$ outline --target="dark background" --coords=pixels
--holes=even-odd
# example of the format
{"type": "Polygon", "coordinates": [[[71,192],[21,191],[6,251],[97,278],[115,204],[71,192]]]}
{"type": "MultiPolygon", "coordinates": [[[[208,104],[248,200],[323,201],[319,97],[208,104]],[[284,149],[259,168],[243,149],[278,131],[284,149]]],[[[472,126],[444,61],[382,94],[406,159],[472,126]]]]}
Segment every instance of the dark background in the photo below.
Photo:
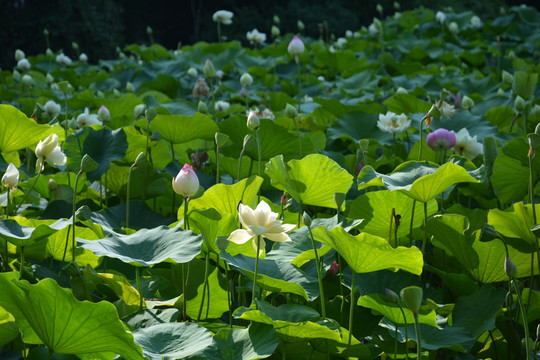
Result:
{"type": "MultiPolygon", "coordinates": [[[[154,41],[170,49],[177,49],[178,43],[189,44],[199,41],[213,42],[217,40],[216,25],[212,20],[212,14],[218,10],[225,9],[234,12],[233,25],[222,26],[222,34],[231,39],[237,39],[246,44],[246,32],[254,28],[266,33],[269,41],[273,15],[277,14],[281,20],[279,27],[282,34],[297,32],[296,20],[301,19],[306,26],[304,35],[319,37],[319,24],[326,20],[329,32],[339,37],[347,30],[357,30],[362,26],[368,26],[376,14],[376,4],[380,3],[385,10],[385,16],[394,14],[393,0],[333,0],[329,1],[301,0],[252,1],[182,0],[178,1],[164,0],[145,1],[141,0],[0,0],[0,68],[11,69],[15,66],[14,51],[21,48],[28,56],[46,52],[46,46],[43,29],[48,28],[50,35],[50,47],[55,52],[62,50],[73,59],[78,58],[71,45],[73,41],[79,43],[80,51],[87,54],[91,63],[101,59],[116,58],[116,47],[132,43],[149,44],[146,28],[152,26],[154,41]]],[[[506,7],[527,3],[540,8],[540,1],[528,0],[489,0],[478,2],[459,0],[434,1],[430,0],[405,0],[400,2],[402,11],[422,6],[442,10],[451,5],[455,11],[472,10],[485,21],[498,16],[501,6],[506,7]]]]}

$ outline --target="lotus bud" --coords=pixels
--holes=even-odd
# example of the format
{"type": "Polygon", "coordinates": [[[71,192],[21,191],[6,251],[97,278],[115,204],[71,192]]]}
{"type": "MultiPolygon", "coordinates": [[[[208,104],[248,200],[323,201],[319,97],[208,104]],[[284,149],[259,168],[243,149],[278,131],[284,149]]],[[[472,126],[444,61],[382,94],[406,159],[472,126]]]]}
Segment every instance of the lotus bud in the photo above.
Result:
{"type": "Polygon", "coordinates": [[[275,25],[273,25],[271,29],[271,35],[274,39],[275,38],[280,36],[280,29],[275,25]]]}
{"type": "Polygon", "coordinates": [[[380,14],[382,15],[383,11],[383,6],[381,4],[377,4],[376,7],[376,11],[380,14]]]}
{"type": "Polygon", "coordinates": [[[47,28],[46,27],[43,31],[44,36],[47,37],[49,36],[49,32],[47,28]]]}
{"type": "Polygon", "coordinates": [[[121,95],[120,91],[117,89],[113,89],[113,96],[118,97],[122,96],[121,95]]]}
{"type": "Polygon", "coordinates": [[[194,196],[197,192],[199,188],[199,181],[197,176],[194,170],[189,164],[185,164],[176,177],[172,181],[173,190],[178,194],[182,195],[185,197],[194,196]]]}
{"type": "Polygon", "coordinates": [[[22,82],[23,86],[27,87],[31,87],[33,84],[33,79],[30,75],[26,74],[22,76],[22,82]]]}
{"type": "Polygon", "coordinates": [[[207,105],[204,101],[200,100],[198,103],[198,112],[204,114],[208,113],[208,109],[207,105]]]}
{"type": "Polygon", "coordinates": [[[146,31],[147,35],[152,35],[153,33],[153,31],[151,27],[149,26],[147,26],[146,31]]]}
{"type": "Polygon", "coordinates": [[[79,57],[79,61],[84,62],[82,63],[86,63],[88,61],[88,57],[85,53],[81,53],[79,57]]]}
{"type": "Polygon", "coordinates": [[[284,192],[281,197],[280,202],[281,205],[285,206],[287,205],[289,200],[286,193],[284,192]]]}
{"type": "Polygon", "coordinates": [[[454,132],[441,128],[440,128],[428,134],[426,141],[427,145],[434,151],[447,150],[453,147],[456,143],[456,136],[454,132]]]}
{"type": "Polygon", "coordinates": [[[391,289],[385,288],[385,295],[388,301],[393,303],[397,303],[399,300],[399,296],[393,291],[391,289]]]}
{"type": "Polygon", "coordinates": [[[341,209],[343,204],[345,201],[346,194],[342,193],[334,193],[334,201],[336,205],[336,207],[339,211],[341,209]]]}
{"type": "Polygon", "coordinates": [[[503,70],[502,74],[502,78],[503,82],[508,84],[511,85],[512,85],[514,79],[513,75],[508,72],[504,70],[503,70]]]}
{"type": "Polygon", "coordinates": [[[7,168],[5,173],[2,178],[2,184],[7,188],[12,189],[17,186],[19,179],[19,172],[18,170],[13,163],[10,163],[7,168]]]}
{"type": "Polygon", "coordinates": [[[304,44],[300,38],[296,35],[294,35],[292,40],[291,41],[288,46],[288,51],[290,55],[295,56],[295,58],[301,55],[302,55],[305,50],[305,48],[304,44]]]}
{"type": "Polygon", "coordinates": [[[516,266],[507,255],[505,258],[504,268],[505,272],[510,279],[516,279],[518,274],[518,270],[516,266]]]}
{"type": "MultiPolygon", "coordinates": [[[[526,104],[524,99],[521,96],[517,95],[514,103],[515,109],[520,112],[522,112],[525,108],[526,104]]],[[[23,79],[24,81],[24,76],[23,79]]]]}
{"type": "Polygon", "coordinates": [[[12,74],[14,81],[20,82],[19,81],[21,80],[21,76],[19,72],[17,70],[13,70],[13,76],[12,74]]]}
{"type": "Polygon", "coordinates": [[[79,46],[77,42],[72,42],[72,47],[76,52],[79,48],[79,46]]]}
{"type": "Polygon", "coordinates": [[[98,111],[98,120],[99,120],[104,123],[110,121],[110,113],[108,109],[103,104],[98,111]]]}
{"type": "Polygon", "coordinates": [[[297,22],[297,26],[300,33],[301,32],[305,29],[305,27],[304,23],[300,20],[298,20],[297,22]]]}
{"type": "Polygon", "coordinates": [[[15,52],[15,58],[17,62],[18,62],[23,59],[25,58],[25,54],[22,50],[18,49],[15,52]]]}
{"type": "Polygon", "coordinates": [[[394,1],[393,6],[395,11],[399,11],[400,9],[400,3],[396,1],[394,1]]]}
{"type": "Polygon", "coordinates": [[[287,102],[285,109],[285,113],[287,117],[292,118],[296,117],[298,113],[297,112],[296,108],[292,105],[288,103],[287,102]]]}
{"type": "Polygon", "coordinates": [[[368,152],[369,143],[369,139],[361,139],[360,141],[359,139],[359,144],[360,148],[364,154],[368,152]]]}
{"type": "Polygon", "coordinates": [[[468,110],[472,108],[475,104],[473,100],[469,97],[465,95],[462,100],[462,102],[461,107],[466,110],[468,110]]]}
{"type": "Polygon", "coordinates": [[[49,59],[50,58],[54,57],[54,55],[53,51],[49,48],[48,47],[46,51],[46,55],[49,59]]]}
{"type": "Polygon", "coordinates": [[[406,88],[400,87],[396,90],[396,94],[408,94],[408,90],[404,89],[406,88]]]}
{"type": "Polygon", "coordinates": [[[44,107],[43,107],[48,117],[51,119],[55,118],[60,112],[62,107],[53,100],[50,100],[45,103],[44,107]]]}
{"type": "Polygon", "coordinates": [[[401,290],[400,295],[407,308],[412,311],[415,317],[418,316],[418,312],[420,308],[423,295],[423,289],[417,286],[410,286],[401,290]]]}
{"type": "Polygon", "coordinates": [[[23,72],[26,71],[28,71],[31,67],[31,65],[27,58],[23,58],[17,62],[17,69],[23,72]]]}
{"type": "Polygon", "coordinates": [[[303,224],[308,227],[311,227],[312,223],[312,219],[311,218],[308,214],[308,213],[304,211],[302,216],[303,224]]]}
{"type": "Polygon", "coordinates": [[[140,104],[136,106],[135,105],[134,111],[134,115],[136,119],[137,119],[143,116],[144,112],[146,108],[146,105],[144,104],[140,104]]]}
{"type": "Polygon", "coordinates": [[[240,82],[243,87],[246,88],[252,85],[253,81],[253,77],[248,73],[243,73],[241,77],[240,78],[240,82]]]}
{"type": "Polygon", "coordinates": [[[448,27],[451,33],[455,35],[459,32],[459,25],[455,22],[451,22],[448,27]]]}
{"type": "Polygon", "coordinates": [[[532,110],[532,112],[535,116],[540,117],[540,106],[539,104],[535,104],[532,110]]]}
{"type": "Polygon", "coordinates": [[[226,145],[230,138],[229,137],[229,136],[223,133],[217,132],[215,135],[215,141],[218,148],[220,149],[224,146],[226,145]]]}
{"type": "Polygon", "coordinates": [[[58,187],[58,185],[55,180],[51,178],[51,179],[48,180],[48,184],[47,184],[49,191],[54,192],[58,187]]]}
{"type": "Polygon", "coordinates": [[[47,83],[50,84],[54,82],[55,80],[53,76],[49,73],[47,73],[46,78],[45,77],[47,83]]]}
{"type": "Polygon", "coordinates": [[[162,139],[161,133],[159,131],[155,130],[154,130],[151,135],[151,140],[156,141],[158,141],[162,139]]]}
{"type": "Polygon", "coordinates": [[[203,70],[204,76],[210,79],[214,78],[215,76],[215,70],[214,66],[212,62],[209,58],[207,58],[203,70]]]}
{"type": "Polygon", "coordinates": [[[252,130],[256,130],[257,129],[260,127],[260,121],[258,117],[254,111],[250,111],[247,118],[247,125],[248,129],[252,130]]]}
{"type": "Polygon", "coordinates": [[[280,23],[280,19],[276,14],[275,16],[274,14],[273,19],[274,24],[279,25],[280,23]]]}
{"type": "MultiPolygon", "coordinates": [[[[357,167],[355,171],[355,176],[358,176],[362,170],[365,166],[364,162],[358,161],[357,167]]],[[[379,157],[382,156],[382,148],[380,148],[381,150],[381,155],[379,155],[379,157]]]]}
{"type": "Polygon", "coordinates": [[[190,77],[194,77],[193,78],[197,76],[198,72],[197,71],[194,67],[190,67],[187,72],[187,73],[190,77]]]}
{"type": "Polygon", "coordinates": [[[86,205],[82,205],[79,209],[78,208],[75,214],[76,219],[78,219],[83,221],[88,220],[91,218],[92,212],[90,208],[86,205]]]}
{"type": "Polygon", "coordinates": [[[148,121],[152,121],[157,115],[155,109],[151,108],[147,108],[145,111],[145,117],[146,117],[148,121]]]}
{"type": "Polygon", "coordinates": [[[502,97],[506,97],[506,95],[505,91],[501,88],[499,88],[497,92],[497,95],[502,97]]]}
{"type": "Polygon", "coordinates": [[[135,92],[135,88],[133,84],[131,82],[127,82],[126,87],[125,86],[126,91],[134,93],[135,92]]]}
{"type": "Polygon", "coordinates": [[[91,172],[95,170],[99,167],[99,164],[87,154],[85,154],[81,160],[81,171],[86,172],[86,173],[91,172]]]}

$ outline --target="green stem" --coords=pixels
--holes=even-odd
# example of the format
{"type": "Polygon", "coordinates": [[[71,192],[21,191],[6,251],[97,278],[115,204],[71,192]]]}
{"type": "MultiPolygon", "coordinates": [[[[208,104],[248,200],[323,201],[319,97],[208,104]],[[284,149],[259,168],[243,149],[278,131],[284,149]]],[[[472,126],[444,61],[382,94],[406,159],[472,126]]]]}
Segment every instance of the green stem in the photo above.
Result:
{"type": "Polygon", "coordinates": [[[142,311],[143,307],[143,298],[141,286],[141,279],[140,268],[138,265],[135,270],[136,276],[136,281],[137,289],[139,293],[140,298],[139,305],[139,310],[142,311]]]}
{"type": "Polygon", "coordinates": [[[397,358],[398,342],[398,328],[397,324],[395,324],[396,328],[395,329],[395,333],[394,350],[394,357],[393,355],[394,360],[398,359],[397,358]]]}
{"type": "Polygon", "coordinates": [[[296,117],[293,117],[293,119],[295,126],[297,134],[298,141],[299,155],[299,159],[303,158],[302,157],[302,151],[301,136],[297,120],[296,121],[296,117]]]}
{"type": "Polygon", "coordinates": [[[415,330],[417,342],[417,359],[421,359],[421,336],[420,331],[418,318],[418,314],[414,313],[412,314],[414,314],[415,330]]]}
{"type": "Polygon", "coordinates": [[[10,201],[10,187],[7,187],[7,200],[6,215],[6,219],[9,219],[9,215],[10,201]]]}
{"type": "MultiPolygon", "coordinates": [[[[171,213],[174,217],[175,212],[176,202],[176,193],[173,190],[172,204],[171,213]]],[[[174,145],[171,141],[170,143],[172,159],[172,162],[175,163],[176,161],[175,156],[174,145]]]]}
{"type": "Polygon", "coordinates": [[[222,42],[221,31],[221,29],[220,22],[217,22],[217,26],[218,42],[220,43],[222,42]]]}
{"type": "Polygon", "coordinates": [[[240,181],[241,177],[241,169],[242,161],[245,150],[246,149],[242,149],[240,153],[238,167],[237,177],[237,181],[240,181]]]}
{"type": "Polygon", "coordinates": [[[402,306],[398,302],[398,306],[399,306],[404,320],[405,330],[405,347],[406,351],[405,355],[405,359],[408,359],[408,326],[406,316],[402,306]]]}
{"type": "Polygon", "coordinates": [[[423,124],[424,120],[423,118],[420,122],[419,131],[420,140],[419,141],[419,146],[418,161],[421,161],[422,154],[423,140],[423,124]]]}
{"type": "Polygon", "coordinates": [[[68,125],[68,106],[67,93],[65,92],[64,91],[65,109],[65,116],[64,125],[65,139],[67,139],[68,125]]]}
{"type": "Polygon", "coordinates": [[[225,274],[227,287],[227,291],[228,311],[229,309],[228,313],[229,323],[232,330],[233,325],[232,314],[232,299],[230,286],[229,282],[229,278],[228,265],[226,262],[224,268],[225,270],[225,274]]]}
{"type": "Polygon", "coordinates": [[[325,300],[324,291],[322,279],[322,267],[323,265],[322,258],[319,259],[318,253],[316,245],[312,231],[310,226],[308,224],[308,228],[312,244],[314,251],[317,269],[318,280],[320,293],[321,307],[322,317],[326,319],[325,300]]]}
{"type": "Polygon", "coordinates": [[[422,245],[422,253],[425,257],[426,252],[428,236],[427,235],[427,202],[425,202],[423,203],[424,207],[424,237],[422,245]]]}
{"type": "Polygon", "coordinates": [[[25,195],[20,203],[15,210],[15,215],[17,214],[19,209],[22,205],[35,186],[39,177],[41,173],[41,171],[39,171],[35,179],[35,180],[31,186],[31,187],[25,194],[25,195]]]}
{"type": "Polygon", "coordinates": [[[220,182],[220,147],[216,145],[216,184],[219,184],[220,182]]]}
{"type": "Polygon", "coordinates": [[[76,199],[78,183],[80,176],[83,172],[82,168],[77,174],[75,182],[74,193],[73,193],[72,214],[72,229],[73,227],[72,236],[72,261],[75,262],[75,258],[76,256],[75,252],[76,246],[76,230],[75,226],[76,218],[75,214],[76,212],[76,199]]]}
{"type": "Polygon", "coordinates": [[[257,238],[257,242],[256,257],[255,269],[253,281],[252,301],[252,304],[254,304],[256,299],[257,279],[258,271],[259,260],[260,244],[261,236],[256,234],[257,238]]]}
{"type": "Polygon", "coordinates": [[[182,263],[181,266],[182,286],[182,293],[183,299],[182,304],[183,320],[186,321],[187,319],[187,308],[186,301],[187,303],[187,298],[185,290],[186,290],[186,283],[185,278],[186,280],[185,271],[185,263],[182,263]]]}
{"type": "MultiPolygon", "coordinates": [[[[23,278],[24,262],[24,246],[21,246],[20,252],[21,254],[20,274],[20,280],[24,279],[23,278]]],[[[7,240],[6,241],[7,243],[7,240]]]]}
{"type": "Polygon", "coordinates": [[[295,58],[296,64],[297,62],[297,72],[298,90],[298,95],[297,112],[300,113],[301,94],[301,70],[299,62],[298,55],[296,55],[295,58]]]}
{"type": "Polygon", "coordinates": [[[254,131],[256,139],[257,148],[258,152],[258,176],[262,177],[262,154],[260,141],[257,128],[254,131]]]}
{"type": "Polygon", "coordinates": [[[352,275],[351,289],[350,298],[349,322],[349,329],[348,346],[348,350],[347,351],[349,357],[351,355],[350,354],[352,338],[353,318],[354,314],[354,306],[355,300],[354,302],[355,282],[355,271],[351,269],[352,275]]]}
{"type": "Polygon", "coordinates": [[[135,163],[130,166],[130,168],[128,174],[127,188],[126,193],[126,228],[129,228],[130,210],[130,194],[131,176],[132,172],[134,167],[135,167],[135,163]]]}
{"type": "Polygon", "coordinates": [[[200,321],[200,319],[202,312],[205,299],[206,289],[208,284],[208,280],[209,260],[209,254],[208,252],[205,256],[205,270],[203,288],[202,296],[199,310],[197,318],[197,321],[200,321]]]}
{"type": "MultiPolygon", "coordinates": [[[[529,360],[531,359],[531,352],[529,340],[529,329],[528,325],[527,314],[524,306],[522,301],[521,294],[519,291],[515,282],[515,280],[511,280],[511,284],[513,285],[515,291],[522,316],[523,325],[524,327],[525,337],[526,355],[526,359],[529,360]]],[[[530,290],[532,291],[532,286],[530,290]]]]}
{"type": "Polygon", "coordinates": [[[189,222],[188,211],[189,197],[185,196],[184,197],[184,230],[188,230],[190,229],[189,222]]]}

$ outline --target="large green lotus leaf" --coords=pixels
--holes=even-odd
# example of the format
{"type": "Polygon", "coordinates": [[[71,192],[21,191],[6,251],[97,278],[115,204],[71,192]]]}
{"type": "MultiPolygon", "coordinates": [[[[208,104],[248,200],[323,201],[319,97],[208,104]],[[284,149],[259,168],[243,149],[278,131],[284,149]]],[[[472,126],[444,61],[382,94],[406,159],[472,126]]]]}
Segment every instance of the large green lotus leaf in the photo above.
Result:
{"type": "MultiPolygon", "coordinates": [[[[125,154],[124,160],[130,163],[134,163],[139,154],[142,152],[146,153],[146,133],[141,134],[134,126],[125,126],[123,129],[126,134],[128,144],[129,144],[125,154]]],[[[154,140],[149,142],[152,159],[152,164],[155,168],[163,170],[172,160],[170,144],[163,140],[157,141],[154,140]]]]}
{"type": "MultiPolygon", "coordinates": [[[[262,183],[263,179],[257,176],[253,176],[247,179],[244,179],[233,185],[217,184],[209,188],[200,198],[194,199],[189,201],[188,208],[191,211],[195,209],[199,209],[212,208],[221,213],[237,214],[239,201],[245,205],[256,208],[257,194],[262,183]]],[[[178,218],[182,220],[184,211],[183,204],[178,211],[178,218]]]]}
{"type": "Polygon", "coordinates": [[[190,231],[183,230],[179,227],[171,228],[164,226],[160,226],[152,229],[142,229],[130,235],[126,235],[115,233],[111,233],[108,237],[98,240],[90,240],[78,239],[79,245],[99,256],[105,256],[118,259],[124,262],[139,266],[149,266],[163,262],[174,263],[185,263],[190,261],[201,252],[202,237],[194,234],[190,231]]]}
{"type": "MultiPolygon", "coordinates": [[[[301,296],[307,300],[311,301],[319,296],[319,291],[317,278],[307,275],[289,262],[283,261],[263,259],[259,259],[259,263],[257,279],[257,285],[267,291],[289,293],[293,293],[301,296]]],[[[222,250],[221,256],[229,265],[237,269],[250,279],[254,278],[255,258],[245,256],[241,254],[233,256],[222,250]]]]}
{"type": "Polygon", "coordinates": [[[317,154],[310,154],[300,160],[291,160],[285,164],[283,156],[277,156],[271,159],[266,165],[266,172],[270,178],[273,186],[288,193],[301,204],[335,208],[334,193],[347,193],[351,187],[353,179],[352,175],[342,168],[334,161],[325,155],[317,154]]]}
{"type": "Polygon", "coordinates": [[[471,295],[473,293],[478,289],[478,285],[469,275],[457,273],[452,273],[443,271],[436,268],[430,265],[425,265],[423,270],[436,274],[442,281],[449,290],[455,297],[471,295]]]}
{"type": "MultiPolygon", "coordinates": [[[[171,183],[164,175],[152,167],[144,166],[136,166],[131,173],[130,194],[130,199],[154,197],[166,193],[168,187],[171,183]]],[[[107,184],[108,189],[123,199],[127,198],[127,184],[129,175],[129,171],[131,164],[121,164],[111,163],[110,168],[106,174],[103,182],[107,184]]]]}
{"type": "Polygon", "coordinates": [[[19,330],[15,322],[15,319],[12,314],[5,310],[4,308],[0,307],[0,346],[4,346],[16,338],[20,335],[19,330]]]}
{"type": "MultiPolygon", "coordinates": [[[[216,267],[212,266],[208,275],[208,284],[201,313],[201,319],[219,319],[225,312],[229,310],[226,279],[222,276],[220,272],[216,267]]],[[[186,309],[188,316],[194,319],[198,319],[199,310],[201,305],[204,283],[204,261],[198,261],[197,264],[190,262],[190,276],[188,284],[186,309]]]]}
{"type": "Polygon", "coordinates": [[[396,248],[391,247],[388,242],[382,238],[364,232],[356,236],[350,235],[338,226],[330,231],[323,227],[319,227],[313,230],[313,234],[316,240],[334,248],[347,262],[350,267],[357,273],[363,273],[386,269],[397,271],[399,269],[405,270],[418,275],[422,273],[423,261],[423,255],[417,247],[408,248],[400,246],[396,248]]]}
{"type": "MultiPolygon", "coordinates": [[[[395,324],[402,325],[408,324],[409,325],[414,324],[414,316],[411,310],[409,310],[403,302],[401,305],[406,316],[405,320],[398,304],[397,303],[389,302],[386,297],[380,294],[372,294],[370,295],[361,296],[358,300],[357,304],[370,309],[376,313],[384,316],[390,320],[395,324]]],[[[418,318],[419,323],[426,324],[437,328],[437,317],[435,311],[431,309],[424,308],[419,311],[418,318]]]]}
{"type": "Polygon", "coordinates": [[[95,181],[100,179],[109,169],[111,161],[124,158],[128,146],[125,133],[123,129],[113,130],[102,128],[96,131],[92,127],[86,126],[70,136],[69,136],[64,144],[63,149],[67,157],[67,165],[70,170],[74,172],[79,172],[82,157],[86,154],[98,163],[98,167],[96,170],[86,173],[87,177],[90,181],[95,181]]]}
{"type": "Polygon", "coordinates": [[[89,267],[85,267],[84,276],[87,284],[98,291],[100,291],[100,287],[105,286],[114,292],[117,297],[123,301],[125,308],[125,314],[131,314],[138,311],[140,306],[140,293],[133,287],[125,276],[108,273],[96,273],[95,271],[91,271],[89,267]]]}
{"type": "Polygon", "coordinates": [[[219,128],[211,117],[207,115],[199,113],[195,113],[193,116],[177,115],[166,115],[158,114],[150,123],[150,131],[159,131],[163,139],[171,143],[176,144],[185,143],[196,139],[213,140],[216,132],[219,132],[219,128]]]}
{"type": "Polygon", "coordinates": [[[525,71],[516,71],[514,74],[514,80],[512,86],[512,88],[518,95],[527,100],[533,97],[536,87],[538,80],[538,73],[529,73],[525,71]]]}
{"type": "Polygon", "coordinates": [[[6,219],[1,221],[0,222],[0,236],[16,246],[23,247],[27,246],[40,241],[45,240],[54,233],[70,225],[70,221],[61,219],[53,223],[51,221],[47,221],[49,224],[42,223],[38,224],[34,227],[21,226],[15,219],[6,219]]]}
{"type": "Polygon", "coordinates": [[[453,326],[462,327],[469,331],[472,337],[476,338],[486,331],[492,330],[495,326],[495,317],[497,313],[501,308],[505,300],[507,290],[501,287],[496,288],[488,284],[481,287],[478,291],[468,296],[460,297],[456,303],[452,314],[453,322],[453,326]]]}
{"type": "Polygon", "coordinates": [[[189,213],[189,218],[190,224],[195,226],[200,234],[203,236],[203,252],[207,252],[210,251],[216,254],[220,254],[220,250],[217,245],[216,242],[217,237],[222,236],[228,236],[237,228],[238,224],[237,217],[231,213],[219,212],[215,209],[211,208],[206,209],[195,209],[189,213]]]}
{"type": "Polygon", "coordinates": [[[201,352],[187,358],[190,359],[219,360],[246,360],[266,358],[272,355],[279,344],[279,339],[272,325],[253,322],[247,329],[232,329],[226,328],[219,331],[213,338],[214,341],[212,345],[206,348],[201,352]]]}
{"type": "Polygon", "coordinates": [[[494,192],[502,204],[507,204],[517,200],[523,200],[528,191],[529,177],[529,169],[521,164],[520,161],[503,153],[499,153],[495,160],[493,167],[493,173],[491,178],[491,182],[494,192]]]}
{"type": "Polygon", "coordinates": [[[467,182],[478,183],[479,181],[469,174],[466,169],[458,165],[449,162],[439,167],[428,163],[410,161],[400,165],[389,175],[379,174],[370,166],[364,167],[358,177],[358,189],[363,189],[372,186],[382,186],[391,191],[398,190],[421,202],[427,202],[446,190],[451,186],[461,182],[467,182]]]}
{"type": "MultiPolygon", "coordinates": [[[[235,311],[234,316],[237,318],[268,324],[272,324],[283,342],[302,342],[307,340],[311,342],[315,339],[323,339],[333,342],[334,351],[339,352],[340,344],[347,344],[348,340],[348,332],[344,329],[340,327],[338,323],[331,319],[321,319],[319,314],[314,310],[306,306],[295,304],[285,304],[278,307],[275,307],[264,301],[257,301],[257,310],[241,307],[235,311]]],[[[365,345],[361,344],[353,337],[351,350],[357,358],[369,358],[369,350],[365,345]]],[[[326,352],[325,345],[324,350],[318,350],[326,352]]]]}
{"type": "MultiPolygon", "coordinates": [[[[538,246],[536,236],[532,233],[531,228],[536,225],[533,219],[532,205],[521,202],[516,202],[509,208],[505,210],[491,209],[488,214],[488,224],[492,225],[499,234],[505,237],[505,241],[510,245],[522,252],[532,253],[538,250],[538,246]]],[[[540,206],[535,205],[537,213],[540,213],[540,206]]]]}
{"type": "Polygon", "coordinates": [[[53,132],[53,128],[48,125],[39,125],[33,120],[29,118],[22,112],[13,106],[4,104],[0,104],[0,133],[3,134],[0,140],[0,153],[6,153],[16,151],[29,147],[35,146],[39,141],[44,139],[53,132]]]}
{"type": "MultiPolygon", "coordinates": [[[[376,114],[361,112],[352,112],[341,116],[335,124],[326,131],[328,138],[332,140],[343,139],[348,139],[355,142],[361,139],[367,138],[370,139],[376,139],[382,143],[390,143],[392,140],[392,136],[386,133],[382,133],[376,124],[377,124],[378,115],[376,114]]],[[[383,111],[382,106],[379,112],[383,111]]]]}
{"type": "MultiPolygon", "coordinates": [[[[474,279],[482,283],[490,283],[500,281],[507,280],[508,278],[504,270],[504,263],[506,254],[505,247],[502,241],[496,240],[489,242],[479,242],[480,230],[475,231],[472,235],[465,235],[469,227],[469,222],[465,216],[452,214],[446,214],[444,215],[438,215],[428,220],[428,230],[433,236],[432,241],[433,245],[442,249],[449,255],[453,256],[468,272],[474,279]]],[[[510,259],[516,264],[518,271],[518,276],[528,276],[531,270],[530,255],[519,251],[510,246],[508,247],[510,259]]],[[[536,268],[534,273],[538,273],[538,268],[536,268]]]]}
{"type": "Polygon", "coordinates": [[[177,308],[169,308],[161,310],[159,309],[148,309],[148,308],[136,313],[122,320],[134,331],[141,328],[148,327],[162,323],[167,323],[174,322],[178,319],[180,312],[177,308]]]}
{"type": "Polygon", "coordinates": [[[391,97],[385,100],[384,103],[388,108],[388,110],[393,112],[397,114],[427,113],[430,109],[432,105],[419,99],[415,96],[410,94],[396,94],[391,97]]]}
{"type": "MultiPolygon", "coordinates": [[[[393,191],[384,190],[380,191],[375,191],[366,193],[347,203],[347,209],[346,214],[349,218],[365,220],[358,226],[359,230],[384,238],[388,238],[393,208],[396,214],[401,216],[397,233],[398,237],[403,237],[408,235],[410,231],[411,215],[414,207],[414,211],[413,228],[418,228],[422,226],[423,222],[423,204],[419,202],[415,202],[412,198],[398,191],[393,191]]],[[[438,209],[438,205],[435,199],[428,200],[428,216],[435,214],[438,209]]],[[[395,221],[392,220],[392,238],[394,237],[395,221]]]]}
{"type": "MultiPolygon", "coordinates": [[[[71,232],[72,230],[69,226],[51,235],[48,240],[46,247],[46,254],[56,261],[71,260],[72,248],[71,232]],[[66,257],[64,260],[64,251],[66,253],[66,257]],[[67,248],[66,245],[66,239],[68,239],[67,244],[67,248]]],[[[101,263],[100,258],[90,251],[80,247],[76,247],[75,251],[77,264],[82,267],[89,265],[95,268],[101,263]]],[[[98,238],[94,231],[85,227],[80,227],[76,226],[76,238],[92,239],[96,239],[98,238]]]]}
{"type": "Polygon", "coordinates": [[[212,345],[212,334],[205,328],[194,323],[180,322],[175,323],[163,323],[140,329],[133,333],[134,341],[143,348],[143,354],[153,360],[173,360],[187,357],[201,351],[207,347],[212,345]]]}
{"type": "Polygon", "coordinates": [[[17,324],[23,333],[23,340],[28,343],[42,343],[55,353],[66,354],[117,353],[128,359],[143,359],[141,349],[134,343],[132,335],[126,332],[114,306],[107,302],[91,303],[86,301],[82,302],[75,299],[70,290],[62,288],[54,280],[47,278],[33,285],[25,281],[10,280],[5,274],[0,274],[0,284],[4,290],[0,294],[0,302],[5,309],[14,315],[17,320],[17,324]]]}

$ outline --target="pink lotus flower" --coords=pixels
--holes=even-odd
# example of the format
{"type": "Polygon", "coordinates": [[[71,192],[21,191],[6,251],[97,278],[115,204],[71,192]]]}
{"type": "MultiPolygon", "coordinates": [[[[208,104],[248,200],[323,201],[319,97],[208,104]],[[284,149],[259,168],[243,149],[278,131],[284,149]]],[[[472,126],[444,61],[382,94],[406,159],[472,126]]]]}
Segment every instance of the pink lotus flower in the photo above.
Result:
{"type": "Polygon", "coordinates": [[[428,135],[426,141],[427,145],[434,151],[447,150],[453,147],[456,143],[456,136],[454,132],[446,130],[447,129],[440,128],[429,134],[428,135]]]}
{"type": "Polygon", "coordinates": [[[175,192],[184,196],[185,197],[192,196],[196,194],[198,190],[199,186],[199,181],[197,176],[194,170],[189,164],[185,164],[176,177],[172,181],[172,185],[175,192]]]}

